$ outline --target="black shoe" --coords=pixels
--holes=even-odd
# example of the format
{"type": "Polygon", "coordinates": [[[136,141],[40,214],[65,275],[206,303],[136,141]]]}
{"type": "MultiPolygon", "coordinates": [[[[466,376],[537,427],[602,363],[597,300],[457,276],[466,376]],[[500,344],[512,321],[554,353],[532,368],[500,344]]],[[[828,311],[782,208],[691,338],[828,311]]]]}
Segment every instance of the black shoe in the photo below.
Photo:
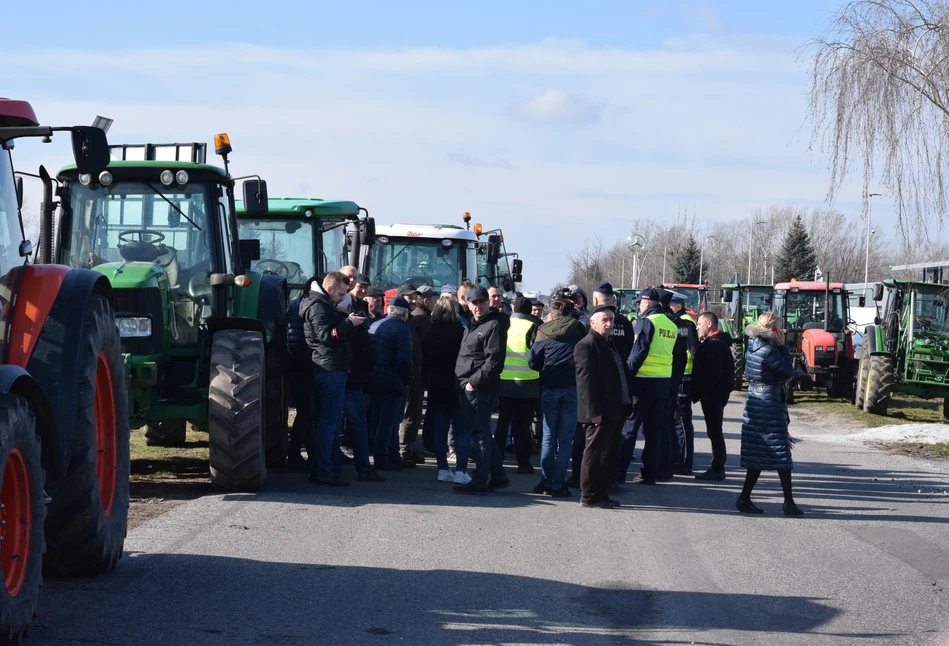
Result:
{"type": "Polygon", "coordinates": [[[575,478],[571,478],[566,481],[565,486],[572,488],[580,488],[580,484],[579,479],[575,478]]]}
{"type": "Polygon", "coordinates": [[[603,495],[603,500],[604,500],[611,503],[615,508],[621,507],[621,503],[619,501],[612,498],[607,495],[603,495]]]}
{"type": "Polygon", "coordinates": [[[337,477],[327,480],[309,476],[309,482],[317,485],[335,487],[343,487],[350,486],[350,482],[337,477]]]}
{"type": "Polygon", "coordinates": [[[656,479],[646,478],[641,475],[636,476],[632,482],[633,484],[652,485],[658,484],[656,479]]]}
{"type": "Polygon", "coordinates": [[[656,479],[659,482],[667,482],[671,481],[675,478],[671,472],[666,474],[657,474],[656,479]]]}
{"type": "Polygon", "coordinates": [[[357,476],[357,480],[360,482],[384,482],[386,479],[378,475],[375,470],[372,470],[368,472],[360,472],[357,476]]]}
{"type": "Polygon", "coordinates": [[[694,473],[692,469],[683,467],[681,468],[674,469],[673,474],[681,476],[692,476],[694,473]]]}
{"type": "Polygon", "coordinates": [[[552,491],[552,487],[542,484],[544,483],[539,483],[533,490],[533,494],[544,495],[550,495],[552,491]]]}
{"type": "Polygon", "coordinates": [[[604,499],[594,502],[586,502],[582,501],[580,502],[581,506],[586,508],[615,509],[615,507],[613,503],[604,499]]]}
{"type": "Polygon", "coordinates": [[[376,464],[374,468],[377,471],[384,471],[395,472],[403,470],[402,467],[389,461],[380,464],[376,464]]]}
{"type": "Polygon", "coordinates": [[[548,494],[553,497],[558,498],[563,498],[572,497],[572,493],[569,488],[565,487],[564,488],[555,490],[548,490],[548,494]]]}
{"type": "Polygon", "coordinates": [[[504,478],[500,480],[493,480],[488,483],[487,488],[488,491],[495,491],[509,487],[511,484],[510,478],[504,478]]]}
{"type": "Polygon", "coordinates": [[[405,469],[413,469],[417,466],[415,462],[411,460],[402,458],[390,458],[390,462],[405,469]]]}
{"type": "Polygon", "coordinates": [[[702,473],[695,475],[695,480],[712,481],[725,481],[725,475],[724,471],[717,471],[710,469],[702,473]]]}
{"type": "Polygon", "coordinates": [[[530,475],[535,473],[535,470],[533,466],[529,464],[518,465],[517,472],[519,474],[530,475]]]}
{"type": "Polygon", "coordinates": [[[739,498],[736,502],[736,509],[742,513],[755,514],[763,514],[764,510],[753,504],[750,499],[746,500],[739,498]]]}
{"type": "Polygon", "coordinates": [[[792,517],[799,517],[804,516],[804,512],[793,502],[785,502],[783,505],[783,511],[784,515],[792,517]]]}
{"type": "Polygon", "coordinates": [[[476,486],[471,483],[463,485],[454,485],[452,489],[454,493],[474,495],[486,495],[489,490],[485,487],[476,486]]]}
{"type": "Polygon", "coordinates": [[[425,456],[417,452],[413,452],[408,454],[403,454],[402,459],[412,462],[414,464],[426,464],[425,456]]]}
{"type": "Polygon", "coordinates": [[[349,465],[354,464],[354,458],[349,456],[344,453],[342,455],[342,464],[344,464],[349,465]]]}
{"type": "Polygon", "coordinates": [[[286,470],[293,473],[309,473],[309,467],[307,461],[301,457],[298,456],[293,458],[289,458],[286,465],[286,470]]]}

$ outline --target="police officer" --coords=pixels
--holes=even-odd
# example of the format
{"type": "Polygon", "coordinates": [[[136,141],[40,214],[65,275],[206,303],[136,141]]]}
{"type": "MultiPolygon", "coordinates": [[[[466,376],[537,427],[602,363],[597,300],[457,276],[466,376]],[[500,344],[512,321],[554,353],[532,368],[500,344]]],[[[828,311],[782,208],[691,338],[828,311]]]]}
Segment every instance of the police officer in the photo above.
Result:
{"type": "MultiPolygon", "coordinates": [[[[659,290],[649,288],[642,291],[637,300],[640,314],[634,329],[634,344],[628,360],[631,377],[630,387],[633,400],[634,418],[642,427],[645,443],[641,457],[642,463],[641,474],[634,482],[644,484],[656,484],[659,474],[661,446],[664,438],[668,448],[668,403],[672,378],[673,351],[678,335],[677,327],[661,307],[659,290]]],[[[620,472],[625,473],[632,459],[632,449],[634,438],[625,437],[620,472]]]]}
{"type": "Polygon", "coordinates": [[[676,395],[676,405],[674,419],[677,444],[673,444],[673,472],[678,475],[692,475],[694,447],[694,428],[692,420],[691,389],[691,378],[693,367],[693,359],[698,347],[698,338],[695,321],[685,308],[686,298],[681,294],[673,293],[670,308],[673,319],[678,328],[679,341],[685,345],[686,361],[683,374],[676,395]]]}
{"type": "Polygon", "coordinates": [[[676,338],[673,348],[672,372],[670,384],[670,391],[667,399],[666,422],[665,432],[660,435],[660,462],[657,475],[658,481],[668,481],[673,479],[674,456],[677,452],[678,440],[676,429],[676,418],[678,391],[684,374],[687,362],[687,349],[684,340],[679,337],[677,324],[671,306],[673,292],[663,289],[659,289],[660,303],[663,312],[676,327],[676,338]]]}
{"type": "MultiPolygon", "coordinates": [[[[629,355],[632,349],[634,332],[632,322],[624,316],[615,316],[611,337],[612,343],[624,362],[628,360],[629,355]]],[[[595,288],[593,294],[593,304],[594,308],[601,305],[612,307],[617,314],[616,299],[612,284],[607,281],[602,281],[595,288]]]]}

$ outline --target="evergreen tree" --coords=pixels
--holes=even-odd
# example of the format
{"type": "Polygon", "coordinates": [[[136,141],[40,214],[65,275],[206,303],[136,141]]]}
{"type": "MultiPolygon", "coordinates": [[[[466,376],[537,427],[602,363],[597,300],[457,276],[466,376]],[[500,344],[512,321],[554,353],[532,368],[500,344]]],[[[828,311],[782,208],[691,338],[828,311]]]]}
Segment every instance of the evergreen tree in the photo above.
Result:
{"type": "Polygon", "coordinates": [[[700,271],[701,251],[694,236],[690,235],[686,243],[685,248],[679,256],[676,262],[674,269],[675,280],[677,283],[692,284],[698,284],[700,277],[700,273],[703,277],[708,275],[708,266],[704,264],[704,269],[700,271]]]}
{"type": "Polygon", "coordinates": [[[800,280],[813,280],[817,265],[817,258],[808,233],[799,214],[792,223],[786,235],[776,259],[775,268],[775,282],[786,282],[793,278],[800,280]]]}

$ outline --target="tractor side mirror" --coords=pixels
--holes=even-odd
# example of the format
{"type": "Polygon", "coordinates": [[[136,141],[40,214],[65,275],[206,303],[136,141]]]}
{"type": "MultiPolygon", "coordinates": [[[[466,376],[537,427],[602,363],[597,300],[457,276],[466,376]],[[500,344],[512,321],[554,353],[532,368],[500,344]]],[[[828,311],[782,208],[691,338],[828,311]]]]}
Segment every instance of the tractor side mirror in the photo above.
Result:
{"type": "Polygon", "coordinates": [[[86,126],[76,126],[71,129],[73,155],[79,174],[89,174],[96,175],[110,163],[110,153],[105,131],[98,127],[86,126]]]}
{"type": "Polygon", "coordinates": [[[367,217],[361,221],[361,225],[359,231],[361,246],[372,246],[375,242],[376,235],[375,222],[373,217],[367,217]]]}
{"type": "Polygon", "coordinates": [[[865,295],[862,295],[858,297],[858,306],[862,308],[866,306],[866,299],[865,295]]]}
{"type": "Polygon", "coordinates": [[[729,303],[733,302],[734,292],[730,290],[723,290],[721,297],[722,302],[729,303]]]}
{"type": "Polygon", "coordinates": [[[486,263],[489,265],[497,265],[499,258],[499,250],[500,236],[496,235],[489,235],[488,238],[486,252],[486,263]]]}
{"type": "Polygon", "coordinates": [[[514,259],[512,263],[512,280],[516,283],[524,282],[523,281],[522,273],[523,269],[523,261],[520,259],[514,259]]]}
{"type": "Polygon", "coordinates": [[[502,282],[502,288],[507,292],[513,292],[515,286],[513,281],[511,277],[505,276],[502,282]]]}
{"type": "Polygon", "coordinates": [[[244,181],[242,186],[243,192],[243,199],[245,212],[249,215],[256,215],[268,213],[268,198],[266,181],[259,179],[249,179],[244,181]]]}
{"type": "Polygon", "coordinates": [[[241,264],[245,267],[250,267],[250,263],[261,259],[261,247],[259,239],[241,239],[239,242],[239,251],[241,260],[241,264]]]}
{"type": "Polygon", "coordinates": [[[15,187],[17,199],[17,203],[18,209],[22,209],[24,197],[24,184],[22,176],[17,176],[15,182],[15,187]]]}
{"type": "Polygon", "coordinates": [[[878,283],[873,286],[872,297],[873,301],[879,302],[883,300],[883,283],[878,283]]]}

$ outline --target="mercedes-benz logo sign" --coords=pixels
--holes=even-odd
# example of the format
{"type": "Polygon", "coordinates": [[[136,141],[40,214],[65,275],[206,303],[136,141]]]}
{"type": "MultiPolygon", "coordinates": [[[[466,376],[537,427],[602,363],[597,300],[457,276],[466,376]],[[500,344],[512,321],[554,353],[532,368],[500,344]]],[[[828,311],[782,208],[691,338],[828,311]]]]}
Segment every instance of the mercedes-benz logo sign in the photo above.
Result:
{"type": "Polygon", "coordinates": [[[640,251],[644,248],[646,240],[642,235],[638,234],[632,234],[627,240],[627,246],[629,250],[636,252],[640,251]]]}

